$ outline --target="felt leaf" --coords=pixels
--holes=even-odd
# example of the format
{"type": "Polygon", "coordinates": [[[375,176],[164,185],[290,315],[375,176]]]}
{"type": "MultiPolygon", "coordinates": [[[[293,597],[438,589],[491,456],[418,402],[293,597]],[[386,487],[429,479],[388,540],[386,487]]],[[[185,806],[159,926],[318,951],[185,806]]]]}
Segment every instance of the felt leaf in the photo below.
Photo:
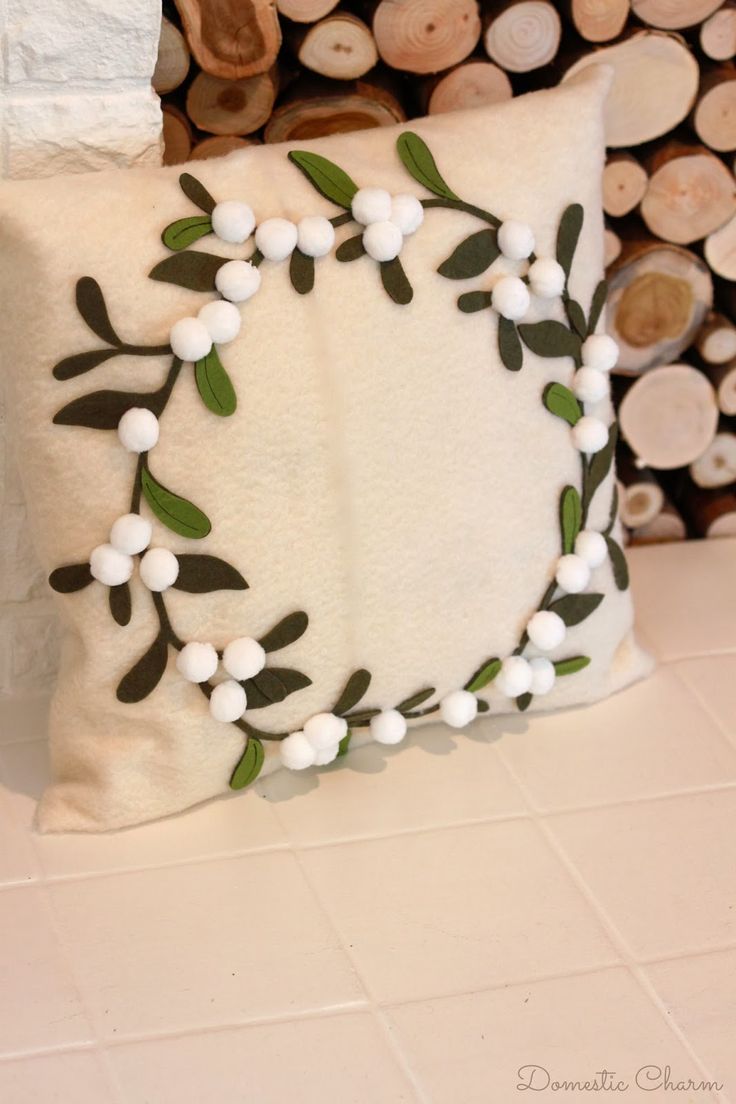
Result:
{"type": "Polygon", "coordinates": [[[362,233],[347,239],[338,246],[335,256],[338,261],[343,262],[347,262],[355,260],[365,255],[365,249],[363,245],[362,233]]]}
{"type": "Polygon", "coordinates": [[[603,599],[603,593],[583,593],[565,595],[554,602],[547,608],[561,617],[566,626],[570,627],[579,624],[595,611],[603,599]]]}
{"type": "Polygon", "coordinates": [[[285,617],[260,639],[259,642],[266,653],[283,649],[300,638],[308,628],[308,615],[303,611],[295,611],[285,617]]]}
{"type": "Polygon", "coordinates": [[[194,369],[195,380],[198,391],[205,405],[210,411],[219,416],[224,417],[232,415],[237,407],[237,398],[233,385],[227,372],[221,362],[217,348],[214,344],[209,353],[203,358],[196,362],[194,369]]]}
{"type": "Polygon", "coordinates": [[[172,251],[179,251],[186,248],[204,236],[212,232],[212,224],[209,216],[191,216],[177,220],[166,227],[162,233],[163,244],[172,251]]]}
{"type": "Polygon", "coordinates": [[[573,259],[583,222],[583,208],[580,204],[576,203],[567,207],[562,216],[558,230],[556,249],[557,260],[564,270],[566,277],[569,277],[573,259]]]}
{"type": "Polygon", "coordinates": [[[407,305],[413,299],[413,289],[398,257],[390,261],[380,263],[380,271],[382,283],[387,293],[394,302],[400,305],[407,305]]]}
{"type": "Polygon", "coordinates": [[[339,743],[338,748],[338,757],[344,756],[348,752],[350,743],[352,736],[352,732],[349,730],[339,743]]]}
{"type": "Polygon", "coordinates": [[[80,426],[104,430],[117,429],[119,421],[128,410],[134,407],[146,407],[156,413],[160,408],[160,402],[156,393],[145,394],[134,392],[125,392],[105,390],[88,394],[73,400],[57,412],[53,419],[53,424],[80,426]]]}
{"type": "Polygon", "coordinates": [[[312,684],[312,680],[300,671],[288,668],[267,667],[251,679],[245,680],[242,684],[246,692],[248,710],[259,709],[284,700],[291,694],[312,684]]]}
{"type": "Polygon", "coordinates": [[[490,709],[490,704],[486,701],[479,698],[477,701],[477,707],[478,713],[487,713],[490,709]]]}
{"type": "Polygon", "coordinates": [[[618,513],[618,487],[616,481],[614,481],[611,504],[608,521],[606,527],[603,531],[603,536],[608,536],[612,531],[616,521],[618,513]]]}
{"type": "Polygon", "coordinates": [[[397,151],[402,162],[412,177],[430,191],[439,197],[457,200],[458,196],[452,192],[442,177],[432,156],[425,142],[415,133],[408,131],[401,134],[397,140],[397,151]]]}
{"type": "Polygon", "coordinates": [[[587,336],[587,325],[584,313],[581,306],[576,300],[570,298],[565,301],[565,308],[568,319],[573,328],[582,340],[587,336]]]}
{"type": "Polygon", "coordinates": [[[582,505],[579,493],[575,487],[568,485],[563,490],[560,497],[559,510],[562,552],[566,555],[573,552],[577,536],[580,530],[582,519],[582,505]]]}
{"type": "Polygon", "coordinates": [[[229,784],[231,789],[238,790],[245,788],[252,783],[261,771],[265,756],[262,743],[254,738],[249,738],[244,751],[233,772],[229,784]]]}
{"type": "Polygon", "coordinates": [[[162,282],[169,283],[195,291],[214,291],[216,274],[220,267],[227,262],[227,258],[200,251],[187,251],[169,256],[157,264],[149,273],[149,278],[162,282]]]}
{"type": "Polygon", "coordinates": [[[527,710],[533,699],[533,695],[529,693],[525,693],[525,694],[518,696],[515,700],[518,709],[522,712],[527,710]]]}
{"type": "Polygon", "coordinates": [[[91,330],[102,340],[111,345],[121,345],[120,340],[110,321],[102,291],[98,283],[92,277],[82,277],[76,284],[76,302],[79,313],[91,330]]]}
{"type": "Polygon", "coordinates": [[[49,583],[53,590],[59,593],[71,593],[81,590],[94,581],[91,573],[89,563],[80,563],[63,566],[52,571],[49,577],[49,583]]]}
{"type": "Polygon", "coordinates": [[[624,553],[620,545],[611,536],[606,536],[606,540],[615,583],[618,589],[622,591],[627,589],[629,585],[629,572],[628,567],[624,553]]]}
{"type": "Polygon", "coordinates": [[[305,151],[290,151],[288,157],[303,173],[319,193],[339,206],[349,209],[353,198],[358,189],[357,185],[343,170],[323,156],[305,151]]]}
{"type": "Polygon", "coordinates": [[[127,626],[131,618],[132,608],[130,588],[128,582],[109,588],[109,607],[112,616],[119,626],[127,626]]]}
{"type": "Polygon", "coordinates": [[[64,381],[86,373],[111,358],[119,354],[119,350],[115,348],[107,348],[105,349],[93,350],[70,356],[59,362],[53,369],[53,375],[57,380],[64,381]]]}
{"type": "Polygon", "coordinates": [[[423,704],[436,693],[435,687],[429,687],[412,695],[401,702],[396,706],[397,711],[402,713],[411,711],[417,708],[423,704]]]}
{"type": "Polygon", "coordinates": [[[351,724],[355,727],[359,725],[364,725],[381,712],[379,709],[365,709],[347,714],[345,718],[351,724]]]}
{"type": "Polygon", "coordinates": [[[146,698],[158,684],[167,666],[168,648],[164,636],[158,635],[149,648],[121,680],[117,688],[117,697],[119,701],[128,704],[138,702],[146,698]]]}
{"type": "Polygon", "coordinates": [[[523,352],[516,325],[509,319],[499,316],[498,323],[498,347],[500,359],[508,371],[519,371],[523,365],[523,352]]]}
{"type": "Polygon", "coordinates": [[[371,675],[366,669],[358,669],[350,676],[342,692],[332,710],[333,714],[340,715],[348,712],[355,707],[364,696],[367,691],[371,681],[371,675]]]}
{"type": "Polygon", "coordinates": [[[561,660],[553,663],[557,677],[564,676],[576,673],[589,665],[591,661],[587,656],[580,655],[561,660]]]}
{"type": "Polygon", "coordinates": [[[491,306],[492,297],[490,292],[482,291],[471,291],[460,295],[457,301],[458,308],[465,313],[474,313],[487,308],[491,306]]]}
{"type": "Polygon", "coordinates": [[[601,280],[598,284],[592,298],[587,328],[588,335],[592,334],[596,328],[601,314],[606,302],[608,287],[606,280],[601,280]]]}
{"type": "Polygon", "coordinates": [[[210,215],[217,203],[201,182],[188,173],[182,173],[179,178],[179,183],[182,190],[187,197],[206,214],[210,215]]]}
{"type": "Polygon", "coordinates": [[[609,430],[609,435],[607,443],[603,448],[593,455],[587,470],[583,491],[583,499],[584,511],[587,516],[587,510],[596,491],[609,473],[614,459],[618,428],[617,423],[613,422],[609,430]]]}
{"type": "Polygon", "coordinates": [[[155,479],[148,469],[144,466],[141,472],[141,487],[147,502],[156,517],[171,530],[184,537],[195,539],[200,539],[208,535],[211,529],[211,523],[205,514],[189,501],[168,490],[155,479]]]}
{"type": "Polygon", "coordinates": [[[176,589],[191,593],[207,593],[219,590],[248,590],[248,584],[241,574],[232,566],[218,557],[206,554],[178,554],[179,573],[173,585],[176,589]]]}
{"type": "Polygon", "coordinates": [[[571,391],[563,385],[555,382],[547,385],[543,393],[543,403],[549,412],[569,423],[573,427],[582,416],[582,410],[578,401],[571,391]]]}
{"type": "Polygon", "coordinates": [[[466,685],[464,689],[474,693],[480,691],[495,679],[501,668],[501,661],[496,656],[481,666],[466,685]]]}
{"type": "Polygon", "coordinates": [[[289,273],[292,286],[299,294],[307,294],[313,289],[315,277],[315,263],[314,258],[307,255],[295,248],[291,255],[289,273]]]}
{"type": "Polygon", "coordinates": [[[554,320],[547,320],[536,323],[526,324],[519,324],[518,330],[523,341],[532,352],[543,357],[574,357],[579,354],[581,342],[579,337],[573,333],[563,324],[554,320]]]}
{"type": "Polygon", "coordinates": [[[448,258],[439,267],[437,271],[441,275],[449,279],[468,279],[482,274],[496,259],[500,253],[497,241],[496,231],[491,229],[484,229],[472,234],[459,244],[448,258]]]}

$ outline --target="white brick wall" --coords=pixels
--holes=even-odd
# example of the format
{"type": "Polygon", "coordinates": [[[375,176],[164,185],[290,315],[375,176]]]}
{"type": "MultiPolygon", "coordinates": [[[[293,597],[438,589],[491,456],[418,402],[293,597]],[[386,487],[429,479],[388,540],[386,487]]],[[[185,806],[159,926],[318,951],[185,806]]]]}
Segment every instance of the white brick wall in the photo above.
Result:
{"type": "MultiPolygon", "coordinates": [[[[161,116],[158,98],[149,85],[155,63],[161,15],[161,0],[0,0],[0,175],[15,179],[94,170],[120,165],[161,164],[161,116]]],[[[57,665],[58,626],[46,583],[30,546],[24,501],[7,435],[4,410],[0,402],[0,695],[21,694],[43,690],[48,686],[57,665]]]]}

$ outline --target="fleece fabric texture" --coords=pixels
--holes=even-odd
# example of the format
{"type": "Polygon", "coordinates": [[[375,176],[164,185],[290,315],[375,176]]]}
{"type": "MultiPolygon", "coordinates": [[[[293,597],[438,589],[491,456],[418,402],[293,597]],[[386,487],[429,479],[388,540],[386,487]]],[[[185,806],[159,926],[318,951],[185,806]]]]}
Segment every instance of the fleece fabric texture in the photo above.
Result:
{"type": "MultiPolygon", "coordinates": [[[[161,419],[161,437],[149,460],[158,480],[202,507],[213,523],[205,540],[185,540],[154,521],[154,546],[221,556],[243,573],[250,589],[198,595],[170,589],[165,598],[179,637],[223,646],[235,636],[260,636],[289,612],[303,608],[310,617],[307,633],[269,661],[304,671],[313,685],[246,717],[260,728],[294,731],[313,713],[330,709],[351,671],[365,666],[374,676],[363,706],[387,708],[429,685],[440,695],[459,688],[489,656],[510,654],[552,577],[560,549],[558,499],[565,483],[579,484],[580,460],[566,423],[544,411],[540,394],[549,380],[571,383],[573,361],[526,355],[522,372],[508,372],[498,358],[494,313],[461,314],[455,302],[462,291],[490,286],[491,274],[463,282],[442,278],[437,267],[479,223],[467,213],[432,208],[400,254],[415,293],[412,304],[399,307],[383,290],[375,260],[338,263],[333,254],[316,262],[316,288],[302,297],[291,288],[287,263],[263,262],[261,290],[242,307],[243,327],[221,354],[239,397],[235,415],[219,419],[204,408],[188,364],[161,419]]],[[[123,449],[115,432],[51,424],[55,412],[76,397],[101,389],[155,389],[165,377],[170,357],[116,357],[78,378],[59,383],[50,371],[61,358],[99,345],[74,308],[75,281],[91,275],[104,291],[113,325],[128,343],[166,343],[172,324],[217,297],[150,280],[147,273],[167,255],[159,234],[173,220],[198,213],[179,188],[180,166],[5,184],[0,189],[3,366],[38,552],[47,570],[85,560],[129,507],[136,457],[123,449]]],[[[604,155],[602,108],[610,77],[606,70],[587,69],[577,81],[488,108],[315,141],[250,149],[187,167],[218,200],[244,200],[259,218],[339,214],[286,157],[290,147],[317,151],[344,168],[359,185],[430,197],[398,160],[395,139],[404,128],[425,139],[446,181],[463,199],[534,227],[538,256],[554,256],[558,220],[568,203],[582,203],[586,215],[571,277],[571,291],[586,310],[602,273],[601,171],[604,155]]],[[[55,780],[39,804],[38,823],[43,831],[113,829],[169,814],[226,791],[245,741],[237,727],[212,720],[203,694],[176,671],[174,651],[159,686],[140,704],[120,704],[115,687],[157,634],[156,613],[135,569],[132,622],[120,628],[109,615],[107,590],[99,583],[56,599],[67,630],[50,731],[55,780]]],[[[633,639],[631,594],[617,590],[607,560],[590,582],[606,598],[550,658],[586,653],[593,662],[531,705],[545,710],[594,701],[643,675],[649,664],[633,639]]],[[[593,502],[588,527],[605,528],[614,484],[611,473],[593,502]]],[[[192,246],[232,258],[248,254],[211,236],[192,246]]],[[[560,304],[534,300],[530,320],[562,316],[560,304]]],[[[491,686],[486,695],[495,713],[516,708],[491,686]]],[[[263,774],[279,766],[278,745],[268,744],[263,774]]],[[[613,415],[607,398],[591,411],[608,422],[613,415]]],[[[338,242],[356,233],[354,225],[338,229],[338,242]]],[[[492,272],[523,270],[499,261],[492,272]]]]}

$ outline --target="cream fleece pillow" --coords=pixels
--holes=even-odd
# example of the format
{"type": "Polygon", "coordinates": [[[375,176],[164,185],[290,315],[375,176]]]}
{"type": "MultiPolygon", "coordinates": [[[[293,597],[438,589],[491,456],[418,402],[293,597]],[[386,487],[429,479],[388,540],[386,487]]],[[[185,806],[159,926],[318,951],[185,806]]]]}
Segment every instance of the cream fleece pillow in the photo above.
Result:
{"type": "Polygon", "coordinates": [[[41,830],[106,829],[162,816],[251,781],[281,764],[294,769],[325,765],[362,740],[399,743],[409,724],[439,719],[461,728],[481,712],[547,709],[593,701],[644,674],[648,664],[632,638],[632,609],[616,511],[613,426],[607,375],[617,351],[599,331],[603,300],[600,192],[606,71],[588,70],[576,81],[490,108],[300,144],[250,149],[185,169],[135,170],[4,185],[0,191],[3,270],[3,362],[36,541],[66,627],[62,667],[50,718],[55,781],[39,805],[41,830]]]}

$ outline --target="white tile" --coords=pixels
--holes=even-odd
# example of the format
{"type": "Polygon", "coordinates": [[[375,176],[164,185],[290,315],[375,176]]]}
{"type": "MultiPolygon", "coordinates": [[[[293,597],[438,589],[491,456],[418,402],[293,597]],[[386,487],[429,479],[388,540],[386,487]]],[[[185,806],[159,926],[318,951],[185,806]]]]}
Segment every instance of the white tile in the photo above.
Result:
{"type": "Polygon", "coordinates": [[[607,1099],[664,1104],[667,1099],[681,1099],[699,1104],[715,1099],[709,1090],[688,1094],[658,1088],[668,1064],[672,1080],[702,1081],[703,1075],[654,1006],[626,969],[614,969],[584,975],[543,981],[496,990],[404,1005],[389,1010],[399,1044],[432,1104],[499,1104],[527,1098],[544,1102],[607,1099]],[[620,1091],[553,1087],[553,1082],[596,1082],[600,1085],[626,1084],[620,1091]]]}
{"type": "Polygon", "coordinates": [[[58,881],[48,886],[52,904],[78,980],[98,1032],[107,1039],[141,1033],[186,1030],[343,1005],[363,999],[361,988],[335,934],[319,908],[292,854],[276,852],[189,865],[92,878],[77,882],[58,881]]]}
{"type": "Polygon", "coordinates": [[[730,745],[691,692],[669,667],[661,667],[648,679],[607,700],[588,707],[555,714],[531,717],[526,731],[505,739],[500,747],[501,754],[528,789],[537,808],[544,810],[609,803],[736,781],[736,750],[730,745]]]}
{"type": "Polygon", "coordinates": [[[111,1049],[111,1061],[130,1104],[202,1104],[208,1102],[219,1104],[284,1104],[290,1100],[305,1104],[408,1104],[416,1098],[399,1070],[389,1046],[369,1014],[352,1014],[256,1026],[122,1046],[111,1049]]]}
{"type": "Polygon", "coordinates": [[[639,959],[720,947],[736,941],[736,837],[732,829],[736,813],[736,790],[725,790],[548,817],[549,825],[607,913],[639,959]]]}
{"type": "Polygon", "coordinates": [[[321,898],[353,954],[361,975],[380,1001],[397,1001],[443,994],[615,962],[616,953],[566,873],[532,823],[520,820],[440,830],[382,840],[364,841],[303,852],[303,863],[321,898]]]}
{"type": "Polygon", "coordinates": [[[90,1041],[92,1037],[76,988],[53,929],[41,887],[5,888],[0,894],[0,1055],[90,1041]]]}
{"type": "Polygon", "coordinates": [[[0,849],[0,884],[25,883],[37,877],[38,866],[27,830],[18,819],[16,812],[16,802],[28,800],[21,795],[17,795],[8,787],[8,779],[3,758],[3,749],[0,747],[0,838],[2,842],[0,849]]]}
{"type": "Polygon", "coordinates": [[[6,1104],[109,1104],[113,1099],[112,1090],[107,1080],[98,1055],[92,1051],[60,1052],[35,1056],[29,1058],[0,1061],[0,1099],[6,1104]]]}
{"type": "Polygon", "coordinates": [[[20,740],[38,740],[46,737],[48,724],[49,697],[44,696],[31,698],[21,697],[0,697],[0,744],[10,743],[20,740]]]}
{"type": "Polygon", "coordinates": [[[715,656],[683,660],[674,665],[675,670],[699,699],[727,737],[736,745],[736,653],[729,655],[715,656]]]}

